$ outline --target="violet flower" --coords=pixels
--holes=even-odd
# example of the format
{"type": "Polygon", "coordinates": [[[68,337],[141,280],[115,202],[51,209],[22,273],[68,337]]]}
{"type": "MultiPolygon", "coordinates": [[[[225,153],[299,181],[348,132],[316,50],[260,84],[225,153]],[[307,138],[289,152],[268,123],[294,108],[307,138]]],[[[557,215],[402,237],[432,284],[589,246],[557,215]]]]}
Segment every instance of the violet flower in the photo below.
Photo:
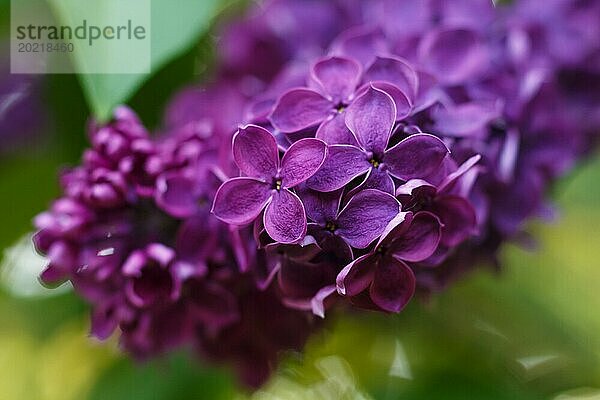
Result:
{"type": "Polygon", "coordinates": [[[360,188],[374,188],[393,194],[395,187],[394,178],[405,180],[426,176],[434,171],[438,167],[449,152],[447,148],[439,138],[428,134],[416,134],[408,137],[396,145],[387,149],[396,118],[396,109],[393,99],[385,92],[372,86],[367,91],[354,101],[346,113],[346,125],[356,139],[358,146],[346,145],[333,145],[329,147],[329,154],[323,166],[307,183],[310,188],[320,191],[327,192],[342,188],[354,179],[368,172],[368,174],[360,188]]]}
{"type": "Polygon", "coordinates": [[[264,225],[267,232],[274,240],[283,243],[293,243],[302,239],[307,232],[305,208],[297,195],[289,190],[310,178],[322,165],[327,154],[327,145],[321,140],[309,138],[296,141],[286,152],[280,162],[276,141],[266,129],[253,125],[248,125],[238,131],[233,140],[233,150],[235,162],[245,176],[231,179],[224,183],[216,193],[212,211],[217,217],[225,222],[236,225],[244,225],[254,221],[264,209],[264,225]]]}
{"type": "Polygon", "coordinates": [[[456,246],[477,232],[477,222],[475,210],[467,198],[470,188],[457,188],[458,181],[473,169],[481,157],[477,155],[470,158],[457,169],[446,175],[440,183],[436,186],[424,180],[418,179],[410,180],[396,189],[396,195],[408,211],[428,211],[436,215],[443,224],[441,243],[449,248],[456,246]]]}
{"type": "Polygon", "coordinates": [[[441,223],[435,215],[427,212],[420,212],[414,215],[409,212],[400,214],[389,223],[373,251],[358,258],[344,268],[337,277],[337,288],[340,295],[349,297],[354,304],[360,307],[393,312],[401,311],[414,294],[416,284],[414,273],[406,262],[417,262],[425,260],[435,252],[440,241],[441,235],[441,223]]]}
{"type": "Polygon", "coordinates": [[[306,190],[300,193],[301,198],[305,206],[307,215],[313,222],[308,224],[309,230],[319,243],[326,242],[339,243],[339,253],[352,254],[351,250],[347,246],[362,249],[366,248],[381,235],[387,225],[400,211],[400,203],[390,194],[374,189],[368,189],[353,195],[346,205],[341,210],[341,192],[321,193],[310,190],[306,190]],[[335,236],[342,240],[336,240],[330,237],[335,236]]]}
{"type": "Polygon", "coordinates": [[[400,59],[388,57],[377,57],[363,74],[363,69],[359,63],[350,58],[332,56],[317,61],[312,67],[307,88],[293,88],[284,93],[275,105],[269,119],[275,128],[286,133],[301,131],[308,128],[318,126],[316,137],[325,141],[329,144],[356,144],[355,140],[344,125],[344,110],[363,92],[371,85],[387,91],[395,101],[397,110],[396,118],[400,119],[410,114],[418,85],[416,73],[407,63],[400,59]]]}

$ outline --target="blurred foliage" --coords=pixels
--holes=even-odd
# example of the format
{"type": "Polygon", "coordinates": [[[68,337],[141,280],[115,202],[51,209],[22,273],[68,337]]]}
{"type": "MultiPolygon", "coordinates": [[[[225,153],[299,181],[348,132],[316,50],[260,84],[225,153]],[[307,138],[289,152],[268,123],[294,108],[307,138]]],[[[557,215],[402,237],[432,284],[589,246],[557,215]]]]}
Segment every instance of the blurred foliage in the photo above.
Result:
{"type": "MultiPolygon", "coordinates": [[[[156,72],[171,60],[180,55],[192,46],[196,41],[199,35],[207,30],[212,19],[223,2],[216,0],[180,0],[176,2],[165,0],[151,0],[151,72],[156,72]]],[[[83,74],[79,76],[87,100],[96,116],[102,120],[108,119],[114,106],[126,102],[152,74],[83,74]]],[[[79,8],[73,6],[73,0],[48,0],[59,22],[78,21],[82,18],[77,14],[79,8]]],[[[85,60],[75,60],[75,66],[85,62],[85,60]]],[[[84,53],[74,53],[76,57],[83,57],[84,53]]]]}

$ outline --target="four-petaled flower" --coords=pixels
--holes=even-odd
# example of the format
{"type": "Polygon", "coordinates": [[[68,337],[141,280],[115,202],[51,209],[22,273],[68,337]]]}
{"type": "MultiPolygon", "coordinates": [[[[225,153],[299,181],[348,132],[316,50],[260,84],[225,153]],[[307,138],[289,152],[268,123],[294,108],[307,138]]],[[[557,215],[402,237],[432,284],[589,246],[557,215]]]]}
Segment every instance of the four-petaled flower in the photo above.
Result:
{"type": "Polygon", "coordinates": [[[312,66],[308,84],[310,88],[294,88],[281,95],[268,119],[278,131],[286,133],[301,131],[313,127],[318,127],[316,137],[323,140],[328,144],[356,144],[356,140],[344,124],[345,111],[352,102],[371,85],[384,90],[391,95],[395,102],[398,111],[396,117],[402,119],[411,113],[418,84],[417,74],[408,63],[401,59],[393,57],[376,57],[372,64],[363,72],[362,66],[351,58],[331,56],[319,60],[312,66]]]}
{"type": "Polygon", "coordinates": [[[399,214],[401,210],[400,203],[390,194],[374,189],[365,190],[355,194],[340,211],[342,190],[328,193],[320,193],[306,188],[299,193],[305,207],[309,219],[313,221],[308,224],[308,231],[317,241],[324,250],[333,252],[342,260],[352,256],[351,247],[358,249],[365,249],[380,236],[389,222],[399,214]]]}
{"type": "Polygon", "coordinates": [[[329,154],[323,166],[306,184],[317,191],[328,192],[342,188],[354,179],[366,173],[369,173],[361,185],[360,189],[375,188],[393,194],[395,187],[394,178],[404,180],[427,176],[436,170],[450,151],[438,137],[428,134],[416,134],[409,136],[393,147],[387,149],[396,118],[396,107],[390,94],[371,86],[353,102],[346,112],[345,123],[356,139],[358,145],[329,145],[329,154]]]}
{"type": "Polygon", "coordinates": [[[248,125],[237,132],[233,140],[233,153],[235,161],[244,176],[231,179],[222,184],[216,194],[212,211],[218,218],[227,223],[235,225],[245,225],[255,220],[265,208],[263,219],[265,229],[271,238],[280,243],[296,243],[304,238],[307,228],[305,209],[300,199],[290,189],[307,180],[322,166],[327,154],[327,145],[322,140],[311,138],[301,139],[290,146],[280,161],[276,141],[270,132],[263,128],[255,125],[248,125]]]}
{"type": "Polygon", "coordinates": [[[476,233],[477,219],[475,211],[471,203],[464,197],[470,192],[472,183],[478,172],[473,168],[481,158],[479,154],[470,158],[452,172],[445,175],[437,185],[421,179],[413,179],[398,187],[396,195],[403,204],[405,209],[415,212],[420,211],[428,211],[437,215],[443,224],[441,244],[447,248],[458,245],[472,235],[476,233]],[[473,173],[472,179],[465,179],[465,184],[460,186],[461,180],[468,173],[473,173]]]}
{"type": "Polygon", "coordinates": [[[401,212],[388,225],[374,249],[369,253],[358,258],[345,267],[337,276],[337,288],[339,294],[350,297],[351,302],[360,307],[398,313],[408,303],[415,291],[416,281],[414,274],[406,262],[420,262],[431,256],[437,248],[441,238],[441,223],[435,215],[427,212],[421,212],[414,214],[410,212],[401,212]]]}

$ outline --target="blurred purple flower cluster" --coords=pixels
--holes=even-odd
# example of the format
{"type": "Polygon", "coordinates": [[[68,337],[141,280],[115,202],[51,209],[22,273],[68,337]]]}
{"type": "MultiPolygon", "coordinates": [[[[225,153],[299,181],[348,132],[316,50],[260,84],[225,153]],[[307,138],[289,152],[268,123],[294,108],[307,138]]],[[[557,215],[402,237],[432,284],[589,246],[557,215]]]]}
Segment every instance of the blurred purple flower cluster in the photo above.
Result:
{"type": "Polygon", "coordinates": [[[534,0],[521,0],[496,8],[490,0],[377,0],[373,1],[271,0],[221,28],[217,75],[208,88],[192,87],[181,92],[168,107],[162,132],[152,140],[133,112],[121,107],[107,126],[90,126],[91,149],[84,155],[82,165],[62,175],[64,196],[36,220],[38,249],[51,260],[41,279],[47,282],[71,281],[78,292],[93,304],[92,332],[103,339],[119,328],[124,349],[144,359],[174,347],[191,346],[211,360],[233,362],[247,384],[258,385],[270,374],[280,350],[301,348],[309,333],[319,325],[313,315],[322,316],[336,303],[386,312],[400,312],[416,293],[438,291],[462,273],[485,263],[495,265],[500,244],[522,238],[526,222],[552,213],[545,197],[550,187],[590,151],[600,135],[600,90],[590,87],[600,82],[599,3],[593,1],[551,0],[540,11],[534,0]]]}

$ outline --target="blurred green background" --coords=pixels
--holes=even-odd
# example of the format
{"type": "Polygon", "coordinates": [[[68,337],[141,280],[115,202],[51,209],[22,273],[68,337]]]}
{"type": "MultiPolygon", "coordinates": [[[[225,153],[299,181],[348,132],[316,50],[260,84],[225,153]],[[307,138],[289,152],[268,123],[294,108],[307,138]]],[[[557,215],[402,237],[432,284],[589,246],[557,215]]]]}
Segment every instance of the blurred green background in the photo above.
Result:
{"type": "MultiPolygon", "coordinates": [[[[183,0],[164,13],[169,1],[153,0],[153,27],[172,27],[154,58],[154,73],[150,76],[95,76],[49,75],[42,78],[42,97],[48,116],[40,132],[20,146],[0,153],[0,281],[0,400],[241,399],[533,399],[600,399],[600,170],[600,160],[592,160],[560,183],[552,194],[562,213],[553,224],[532,223],[530,230],[540,243],[534,252],[507,245],[501,256],[506,268],[498,275],[483,269],[460,282],[443,294],[424,302],[415,302],[399,316],[358,314],[333,319],[322,332],[312,338],[304,354],[286,354],[280,370],[266,387],[252,395],[239,390],[227,371],[200,365],[184,353],[139,366],[118,353],[115,342],[101,344],[88,337],[87,307],[68,290],[44,290],[35,279],[44,261],[34,255],[27,239],[32,216],[45,209],[58,192],[56,172],[62,166],[76,163],[86,143],[84,129],[89,113],[104,115],[114,103],[130,103],[150,128],[158,125],[164,104],[181,86],[204,79],[210,74],[211,30],[217,14],[235,12],[241,5],[237,2],[183,0]]],[[[7,37],[9,26],[9,1],[0,0],[0,38],[7,37]]]]}

